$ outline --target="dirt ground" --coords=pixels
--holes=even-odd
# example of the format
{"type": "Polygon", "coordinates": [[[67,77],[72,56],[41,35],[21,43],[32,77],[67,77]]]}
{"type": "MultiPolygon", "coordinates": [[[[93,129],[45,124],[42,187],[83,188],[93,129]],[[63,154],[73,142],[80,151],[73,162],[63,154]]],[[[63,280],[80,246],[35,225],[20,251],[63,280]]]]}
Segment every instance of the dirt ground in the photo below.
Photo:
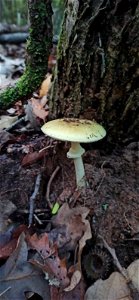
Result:
{"type": "MultiPolygon", "coordinates": [[[[87,188],[80,191],[76,189],[74,165],[72,160],[68,159],[65,155],[70,145],[60,142],[54,141],[45,137],[41,134],[24,135],[17,141],[4,146],[1,150],[0,159],[0,192],[0,197],[1,201],[5,201],[9,200],[16,205],[17,209],[15,213],[11,216],[12,221],[23,224],[28,224],[30,198],[34,190],[35,182],[37,175],[41,173],[41,180],[38,193],[35,202],[35,208],[36,212],[43,211],[43,214],[37,214],[43,223],[40,226],[34,218],[33,222],[40,231],[51,227],[51,218],[49,204],[47,200],[53,204],[57,201],[61,205],[65,202],[69,203],[70,207],[87,206],[90,210],[89,219],[93,235],[93,249],[98,243],[98,235],[104,237],[108,244],[115,248],[119,260],[122,264],[122,266],[126,267],[139,256],[139,187],[138,183],[139,161],[139,144],[136,142],[132,143],[127,146],[115,149],[110,152],[106,151],[103,143],[103,149],[91,146],[86,152],[83,157],[88,185],[87,188]],[[24,153],[26,148],[31,153],[42,150],[47,147],[43,156],[38,158],[33,162],[30,158],[28,162],[25,158],[28,154],[24,153]],[[57,174],[52,177],[53,172],[59,167],[57,174]],[[49,185],[50,178],[52,179],[49,185]]],[[[90,246],[85,246],[89,248],[84,253],[89,252],[90,246]]]]}

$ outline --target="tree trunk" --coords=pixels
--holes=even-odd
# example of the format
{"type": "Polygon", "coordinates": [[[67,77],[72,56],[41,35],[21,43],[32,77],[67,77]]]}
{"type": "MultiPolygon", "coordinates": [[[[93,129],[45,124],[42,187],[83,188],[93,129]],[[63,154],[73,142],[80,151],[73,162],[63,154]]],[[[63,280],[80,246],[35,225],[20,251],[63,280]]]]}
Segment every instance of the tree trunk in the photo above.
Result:
{"type": "Polygon", "coordinates": [[[9,88],[4,92],[0,94],[0,107],[7,106],[12,102],[18,99],[22,99],[30,96],[32,92],[36,90],[40,85],[44,78],[47,72],[48,57],[50,53],[52,46],[52,17],[51,0],[28,0],[29,13],[30,23],[30,34],[29,39],[27,43],[27,50],[26,69],[23,75],[19,80],[14,88],[9,88]]]}
{"type": "Polygon", "coordinates": [[[138,129],[139,119],[139,0],[95,0],[75,1],[69,0],[66,7],[58,49],[58,58],[51,98],[51,117],[81,117],[91,119],[95,119],[104,124],[108,133],[108,139],[113,142],[122,141],[127,141],[136,139],[139,133],[138,129]]]}

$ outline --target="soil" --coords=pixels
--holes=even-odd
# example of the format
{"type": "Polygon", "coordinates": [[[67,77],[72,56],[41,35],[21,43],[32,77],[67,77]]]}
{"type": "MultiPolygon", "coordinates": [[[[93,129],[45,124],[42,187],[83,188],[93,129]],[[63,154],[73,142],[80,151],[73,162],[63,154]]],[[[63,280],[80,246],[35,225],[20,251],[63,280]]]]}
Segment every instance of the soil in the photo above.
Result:
{"type": "MultiPolygon", "coordinates": [[[[139,187],[138,183],[139,161],[138,153],[139,143],[135,142],[123,147],[117,147],[109,152],[104,149],[104,143],[102,148],[95,146],[95,148],[91,146],[84,154],[83,159],[85,167],[87,182],[87,188],[79,191],[76,187],[74,165],[72,160],[66,157],[66,153],[69,148],[69,144],[55,141],[45,137],[40,133],[29,135],[22,135],[22,139],[16,136],[16,141],[2,147],[0,158],[0,179],[0,191],[1,189],[0,197],[2,201],[10,200],[16,205],[17,209],[15,213],[11,216],[12,221],[23,224],[28,222],[30,198],[34,190],[37,175],[41,173],[41,182],[37,196],[35,200],[35,208],[45,212],[39,216],[44,226],[36,225],[40,229],[50,226],[51,220],[50,210],[46,196],[46,191],[49,196],[49,201],[53,204],[57,201],[61,206],[66,200],[72,208],[79,205],[90,208],[89,220],[91,225],[94,241],[94,245],[97,244],[97,239],[98,235],[104,237],[108,244],[115,249],[119,260],[125,268],[130,262],[139,257],[139,187]],[[44,156],[32,163],[31,159],[28,163],[23,164],[23,158],[29,154],[24,153],[25,149],[29,149],[29,153],[38,152],[45,147],[47,148],[44,156]],[[48,189],[48,182],[58,165],[60,168],[51,183],[49,192],[48,189]]],[[[33,219],[34,225],[37,221],[33,219]]]]}

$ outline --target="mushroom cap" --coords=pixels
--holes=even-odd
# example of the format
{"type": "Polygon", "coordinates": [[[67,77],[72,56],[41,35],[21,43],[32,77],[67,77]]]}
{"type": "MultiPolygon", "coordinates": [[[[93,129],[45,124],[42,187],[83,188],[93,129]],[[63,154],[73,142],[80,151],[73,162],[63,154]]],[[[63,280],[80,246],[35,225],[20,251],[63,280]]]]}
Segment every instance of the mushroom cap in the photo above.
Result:
{"type": "Polygon", "coordinates": [[[44,124],[41,128],[41,129],[45,135],[46,134],[51,137],[59,140],[66,141],[75,142],[88,143],[100,140],[101,139],[106,135],[106,132],[104,128],[99,124],[97,122],[83,119],[65,118],[62,119],[58,119],[50,121],[44,124]]]}

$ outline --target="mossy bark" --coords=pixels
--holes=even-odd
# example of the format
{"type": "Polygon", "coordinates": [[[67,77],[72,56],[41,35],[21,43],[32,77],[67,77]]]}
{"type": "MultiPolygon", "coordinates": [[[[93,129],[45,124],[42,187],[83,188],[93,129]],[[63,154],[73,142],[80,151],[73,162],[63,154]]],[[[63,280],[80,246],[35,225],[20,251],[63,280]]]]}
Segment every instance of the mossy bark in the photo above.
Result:
{"type": "Polygon", "coordinates": [[[30,32],[29,39],[27,42],[27,49],[26,68],[24,73],[17,83],[15,87],[6,89],[3,93],[0,94],[0,107],[6,107],[14,101],[20,99],[24,99],[30,95],[34,91],[39,87],[47,72],[48,57],[52,46],[52,15],[51,0],[43,0],[39,1],[35,0],[28,0],[29,15],[30,21],[30,32]]]}
{"type": "Polygon", "coordinates": [[[78,117],[84,117],[90,119],[95,119],[104,124],[108,133],[108,139],[116,144],[119,141],[132,140],[136,139],[139,133],[138,127],[139,121],[139,36],[138,32],[139,28],[139,0],[119,0],[121,1],[111,0],[107,1],[103,0],[93,0],[76,1],[68,2],[64,17],[58,51],[58,58],[51,98],[51,118],[67,116],[78,117]]]}

